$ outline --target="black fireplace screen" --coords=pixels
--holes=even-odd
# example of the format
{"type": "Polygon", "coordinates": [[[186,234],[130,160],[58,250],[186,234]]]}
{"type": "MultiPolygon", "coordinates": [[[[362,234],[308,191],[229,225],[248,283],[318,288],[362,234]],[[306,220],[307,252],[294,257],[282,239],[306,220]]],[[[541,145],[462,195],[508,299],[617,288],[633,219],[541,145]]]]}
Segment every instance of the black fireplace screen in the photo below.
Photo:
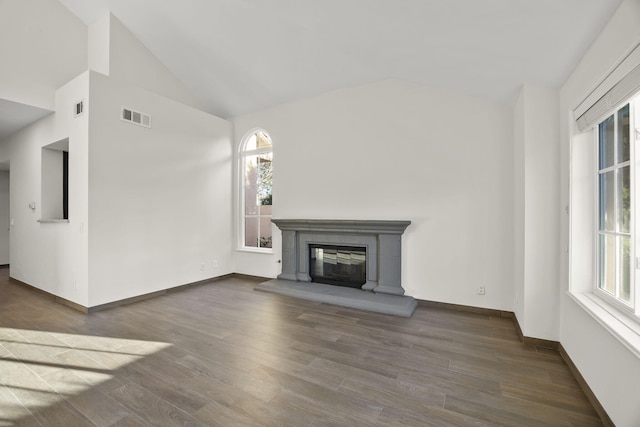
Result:
{"type": "Polygon", "coordinates": [[[340,246],[309,244],[309,266],[311,281],[327,284],[359,288],[366,282],[366,247],[340,246]]]}

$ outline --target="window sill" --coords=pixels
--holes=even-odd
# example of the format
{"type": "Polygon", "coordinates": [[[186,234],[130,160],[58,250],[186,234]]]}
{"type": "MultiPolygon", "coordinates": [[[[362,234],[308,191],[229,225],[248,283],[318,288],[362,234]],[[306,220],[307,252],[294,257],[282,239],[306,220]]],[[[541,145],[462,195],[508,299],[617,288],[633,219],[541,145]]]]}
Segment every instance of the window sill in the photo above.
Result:
{"type": "Polygon", "coordinates": [[[637,356],[640,358],[640,323],[631,318],[625,313],[616,307],[591,292],[581,293],[568,292],[569,296],[617,339],[637,356]]]}
{"type": "Polygon", "coordinates": [[[237,248],[237,251],[240,252],[254,253],[259,254],[272,255],[274,254],[273,249],[269,248],[255,248],[245,247],[244,247],[237,248]]]}
{"type": "Polygon", "coordinates": [[[42,223],[69,223],[69,219],[38,219],[37,222],[42,223]]]}

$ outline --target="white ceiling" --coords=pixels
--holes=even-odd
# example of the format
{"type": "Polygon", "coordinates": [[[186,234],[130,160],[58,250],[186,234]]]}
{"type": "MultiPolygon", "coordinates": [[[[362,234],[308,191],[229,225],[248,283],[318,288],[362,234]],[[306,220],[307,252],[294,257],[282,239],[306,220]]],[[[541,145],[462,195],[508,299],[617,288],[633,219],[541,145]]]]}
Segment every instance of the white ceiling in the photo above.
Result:
{"type": "MultiPolygon", "coordinates": [[[[3,99],[0,99],[0,141],[12,134],[32,123],[54,112],[52,111],[3,99]]],[[[1,164],[0,166],[0,170],[3,170],[1,164]]]]}
{"type": "Polygon", "coordinates": [[[210,112],[226,118],[256,111],[275,105],[337,89],[390,78],[398,78],[507,104],[513,103],[519,87],[525,82],[555,88],[560,87],[622,0],[256,0],[59,0],[88,25],[108,9],[147,46],[204,104],[210,112]]]}

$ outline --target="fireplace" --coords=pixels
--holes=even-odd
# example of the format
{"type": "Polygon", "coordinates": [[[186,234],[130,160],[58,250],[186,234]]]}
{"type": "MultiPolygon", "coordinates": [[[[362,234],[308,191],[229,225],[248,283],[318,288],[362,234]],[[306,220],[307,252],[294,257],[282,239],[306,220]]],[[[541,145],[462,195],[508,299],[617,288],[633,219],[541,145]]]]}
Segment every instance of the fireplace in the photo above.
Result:
{"type": "Polygon", "coordinates": [[[366,247],[360,247],[332,245],[309,244],[309,273],[311,281],[320,283],[357,288],[361,288],[366,282],[366,247]]]}
{"type": "Polygon", "coordinates": [[[289,219],[271,219],[282,230],[282,272],[277,278],[300,282],[312,282],[310,271],[311,257],[309,248],[321,246],[339,246],[364,248],[365,255],[364,274],[364,283],[359,287],[364,290],[394,295],[404,295],[404,290],[401,283],[401,236],[411,221],[359,220],[311,220],[289,219]]]}
{"type": "Polygon", "coordinates": [[[282,230],[282,271],[278,278],[258,284],[256,290],[386,314],[411,317],[418,304],[413,297],[404,295],[401,278],[401,236],[411,221],[271,219],[282,230]]]}

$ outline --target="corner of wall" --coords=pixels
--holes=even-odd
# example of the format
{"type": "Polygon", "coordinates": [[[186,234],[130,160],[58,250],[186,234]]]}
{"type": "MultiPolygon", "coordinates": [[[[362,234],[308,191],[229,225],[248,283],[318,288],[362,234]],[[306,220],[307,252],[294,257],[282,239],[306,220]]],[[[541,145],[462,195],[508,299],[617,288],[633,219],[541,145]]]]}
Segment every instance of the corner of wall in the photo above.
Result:
{"type": "Polygon", "coordinates": [[[110,31],[112,14],[106,13],[96,21],[88,26],[88,65],[89,69],[108,76],[110,72],[110,31]]]}
{"type": "Polygon", "coordinates": [[[559,335],[559,300],[557,290],[559,286],[559,233],[560,229],[559,204],[560,200],[559,187],[560,168],[559,151],[558,92],[552,89],[528,84],[524,84],[514,107],[514,180],[516,187],[515,218],[516,294],[515,309],[522,327],[524,335],[544,339],[557,340],[559,335]]]}

